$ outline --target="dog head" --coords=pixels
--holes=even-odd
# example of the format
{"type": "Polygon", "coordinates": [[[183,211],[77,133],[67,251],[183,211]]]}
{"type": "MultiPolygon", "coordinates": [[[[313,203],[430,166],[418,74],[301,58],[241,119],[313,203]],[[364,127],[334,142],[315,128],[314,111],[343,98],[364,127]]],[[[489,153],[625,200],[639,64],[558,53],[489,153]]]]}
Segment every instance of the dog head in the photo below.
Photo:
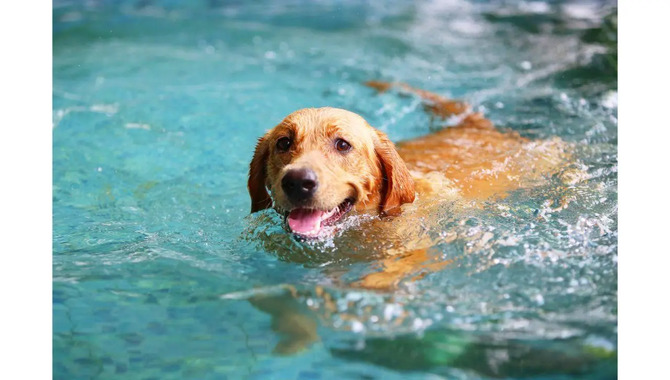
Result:
{"type": "Polygon", "coordinates": [[[385,134],[373,128],[359,115],[345,110],[333,108],[311,108],[297,111],[286,117],[282,122],[259,139],[250,167],[248,183],[252,212],[272,207],[287,218],[289,229],[295,234],[305,237],[317,237],[323,226],[336,223],[352,209],[360,211],[374,210],[378,212],[385,213],[414,200],[414,185],[405,164],[399,156],[393,144],[385,134]]]}

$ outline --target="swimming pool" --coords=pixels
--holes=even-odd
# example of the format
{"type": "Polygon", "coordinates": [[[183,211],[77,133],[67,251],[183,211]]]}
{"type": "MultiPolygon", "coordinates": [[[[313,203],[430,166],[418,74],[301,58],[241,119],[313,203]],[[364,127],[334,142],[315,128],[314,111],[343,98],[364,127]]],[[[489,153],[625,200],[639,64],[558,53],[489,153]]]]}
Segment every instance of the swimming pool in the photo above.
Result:
{"type": "MultiPolygon", "coordinates": [[[[615,2],[488,2],[454,0],[443,2],[247,2],[124,1],[54,2],[53,59],[53,364],[54,378],[230,378],[326,379],[337,378],[613,378],[617,371],[617,98],[615,2]],[[285,236],[271,211],[250,216],[246,177],[256,139],[291,112],[302,107],[337,106],[357,112],[396,141],[425,134],[440,126],[423,112],[419,99],[391,94],[376,95],[361,83],[370,79],[396,80],[472,103],[496,124],[531,138],[558,137],[574,145],[575,162],[568,169],[584,173],[568,185],[553,177],[540,187],[516,191],[503,200],[461,214],[447,206],[434,233],[446,236],[433,252],[439,260],[461,257],[458,264],[401,286],[394,293],[368,292],[326,282],[325,271],[336,271],[351,279],[376,270],[372,263],[347,260],[347,247],[317,246],[322,255],[287,258],[265,249],[249,235],[285,236]],[[244,295],[275,291],[287,283],[299,289],[304,306],[319,301],[313,290],[319,285],[332,295],[339,311],[319,324],[320,341],[298,355],[280,356],[271,353],[281,338],[272,331],[270,317],[247,302],[244,295]],[[339,317],[367,311],[365,323],[339,317]]],[[[291,249],[299,256],[304,249],[296,243],[291,249]]]]}

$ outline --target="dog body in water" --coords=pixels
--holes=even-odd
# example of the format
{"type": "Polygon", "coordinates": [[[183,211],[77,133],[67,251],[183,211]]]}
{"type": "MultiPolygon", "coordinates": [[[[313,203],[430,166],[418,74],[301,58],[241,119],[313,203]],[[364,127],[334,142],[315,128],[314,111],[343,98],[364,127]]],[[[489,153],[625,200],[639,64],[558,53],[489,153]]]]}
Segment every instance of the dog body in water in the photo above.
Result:
{"type": "MultiPolygon", "coordinates": [[[[312,108],[295,111],[260,138],[250,165],[248,184],[252,212],[272,208],[286,219],[285,228],[300,240],[318,241],[336,233],[349,214],[364,214],[370,216],[361,226],[344,231],[346,239],[334,242],[347,244],[340,254],[356,251],[367,253],[380,269],[354,281],[338,282],[342,269],[324,270],[331,284],[383,291],[394,289],[401,281],[421,278],[427,273],[438,271],[452,262],[447,260],[436,260],[428,252],[437,242],[427,232],[447,202],[461,212],[504,197],[511,191],[541,183],[567,161],[566,144],[559,139],[532,141],[514,132],[499,131],[479,113],[471,113],[466,104],[402,84],[368,81],[368,85],[382,92],[394,88],[417,95],[426,101],[426,109],[436,117],[457,119],[457,124],[425,136],[395,144],[382,132],[372,127],[361,116],[349,111],[333,108],[312,108]]],[[[289,287],[291,294],[282,297],[258,295],[249,299],[255,306],[273,315],[273,328],[286,337],[277,347],[277,352],[288,353],[298,351],[318,339],[314,319],[301,312],[291,300],[296,298],[295,288],[289,287]]],[[[273,246],[278,250],[292,249],[283,241],[273,246]]]]}
{"type": "MultiPolygon", "coordinates": [[[[313,108],[299,110],[291,114],[259,140],[250,167],[248,184],[252,212],[272,207],[285,218],[290,232],[302,238],[316,238],[322,235],[324,226],[335,225],[349,212],[400,215],[400,206],[413,202],[425,206],[447,198],[481,200],[505,196],[507,192],[539,181],[563,159],[562,148],[559,140],[530,141],[513,132],[501,132],[494,128],[491,122],[478,113],[469,113],[465,103],[445,99],[437,95],[397,83],[399,89],[416,93],[429,102],[426,108],[439,117],[460,117],[458,124],[419,138],[394,145],[384,133],[372,127],[360,116],[352,112],[335,108],[313,108]]],[[[382,82],[368,82],[370,86],[385,91],[395,85],[382,82]]]]}

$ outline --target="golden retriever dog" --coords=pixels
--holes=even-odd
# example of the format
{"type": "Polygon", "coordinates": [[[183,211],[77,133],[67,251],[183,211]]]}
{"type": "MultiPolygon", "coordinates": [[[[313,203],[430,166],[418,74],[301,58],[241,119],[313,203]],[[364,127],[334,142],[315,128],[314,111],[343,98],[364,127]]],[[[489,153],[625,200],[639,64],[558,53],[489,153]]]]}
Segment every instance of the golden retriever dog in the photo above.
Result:
{"type": "MultiPolygon", "coordinates": [[[[377,290],[391,290],[404,280],[413,280],[440,269],[451,262],[436,260],[427,251],[436,243],[424,226],[445,202],[455,202],[465,209],[478,206],[480,202],[504,198],[510,191],[541,183],[547,175],[554,173],[567,159],[566,144],[558,139],[531,141],[515,132],[498,130],[481,113],[473,113],[464,102],[452,100],[404,84],[372,81],[365,84],[379,91],[395,90],[420,96],[425,102],[426,109],[438,118],[456,120],[456,124],[425,136],[395,144],[382,132],[369,125],[364,118],[350,111],[334,108],[312,108],[295,111],[259,139],[249,170],[248,186],[252,212],[271,208],[284,217],[287,232],[303,241],[326,238],[337,233],[348,215],[367,215],[372,217],[348,233],[347,241],[363,246],[381,246],[384,251],[375,255],[379,270],[345,286],[377,290]]],[[[259,308],[273,315],[275,330],[291,337],[277,347],[278,352],[295,352],[316,339],[316,324],[288,305],[287,298],[255,297],[251,301],[259,308]]]]}
{"type": "Polygon", "coordinates": [[[460,117],[458,124],[425,136],[395,144],[382,132],[372,127],[360,115],[338,108],[312,108],[295,111],[259,139],[249,170],[248,188],[251,199],[251,213],[271,207],[285,217],[289,231],[298,237],[310,239],[321,237],[326,226],[335,225],[348,213],[371,213],[383,216],[401,214],[401,205],[417,203],[418,207],[438,204],[440,199],[457,197],[468,200],[482,200],[505,196],[509,191],[537,183],[556,168],[565,158],[564,147],[560,140],[531,141],[514,132],[501,132],[479,113],[471,113],[465,103],[446,99],[438,95],[402,84],[371,81],[366,84],[382,92],[394,87],[417,94],[428,102],[426,108],[439,118],[460,117]]]}

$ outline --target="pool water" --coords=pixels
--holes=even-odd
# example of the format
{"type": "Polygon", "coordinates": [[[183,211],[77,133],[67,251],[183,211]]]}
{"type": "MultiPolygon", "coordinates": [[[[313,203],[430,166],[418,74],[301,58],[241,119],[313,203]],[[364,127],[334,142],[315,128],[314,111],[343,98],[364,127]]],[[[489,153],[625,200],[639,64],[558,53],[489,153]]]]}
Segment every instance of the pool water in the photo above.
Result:
{"type": "Polygon", "coordinates": [[[53,2],[53,373],[57,379],[101,378],[304,379],[375,378],[383,379],[460,378],[609,379],[617,376],[617,103],[616,2],[488,2],[455,0],[439,2],[269,1],[72,1],[53,2]],[[374,260],[351,258],[353,246],[336,240],[304,246],[284,234],[278,217],[269,210],[249,216],[250,203],[246,188],[247,170],[257,138],[296,108],[331,106],[354,110],[396,141],[420,136],[443,126],[424,112],[419,98],[389,93],[378,95],[361,83],[371,79],[400,81],[451,97],[465,99],[499,126],[536,140],[558,136],[570,144],[574,161],[539,187],[516,190],[503,199],[464,210],[446,202],[430,232],[441,241],[430,251],[437,261],[457,258],[456,263],[416,281],[403,281],[395,291],[366,291],[329,280],[331,272],[351,281],[377,270],[374,260]],[[309,310],[322,301],[320,288],[331,296],[338,309],[329,317],[318,316],[319,341],[297,354],[285,356],[272,353],[282,337],[273,331],[271,317],[248,301],[250,295],[284,294],[289,284],[300,294],[286,301],[309,310]],[[267,239],[283,244],[281,254],[259,242],[267,239]]]}

